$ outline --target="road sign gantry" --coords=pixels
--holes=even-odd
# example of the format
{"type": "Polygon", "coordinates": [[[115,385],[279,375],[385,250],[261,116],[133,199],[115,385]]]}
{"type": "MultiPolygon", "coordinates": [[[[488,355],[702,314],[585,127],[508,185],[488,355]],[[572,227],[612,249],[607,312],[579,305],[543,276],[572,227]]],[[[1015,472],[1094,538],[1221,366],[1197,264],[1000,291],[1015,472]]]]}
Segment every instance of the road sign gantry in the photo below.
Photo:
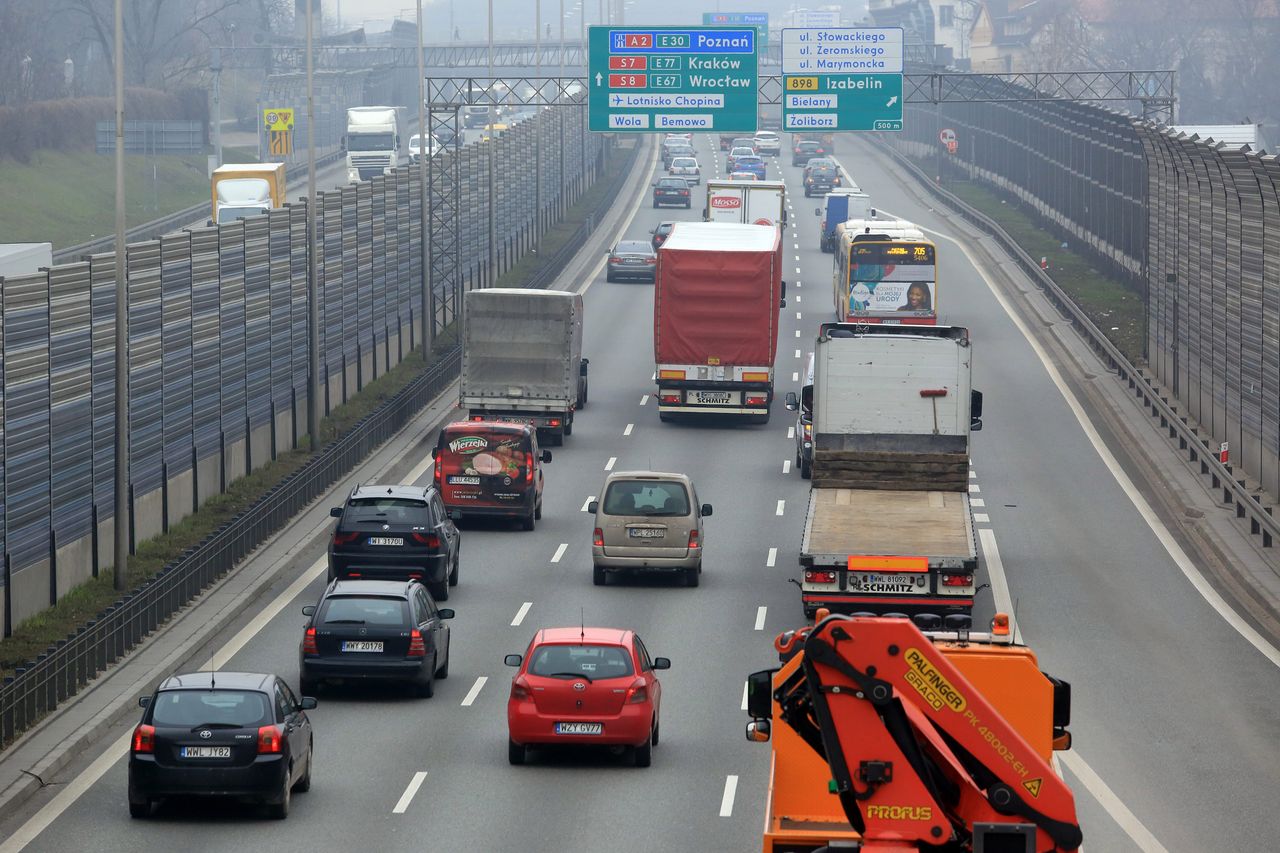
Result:
{"type": "Polygon", "coordinates": [[[902,130],[904,39],[902,27],[871,28],[850,27],[845,28],[790,28],[782,30],[783,126],[785,130],[826,132],[841,131],[902,130]]]}
{"type": "Polygon", "coordinates": [[[757,117],[758,55],[755,28],[691,27],[620,27],[594,26],[589,28],[588,94],[588,129],[599,132],[696,131],[755,132],[757,117]]]}

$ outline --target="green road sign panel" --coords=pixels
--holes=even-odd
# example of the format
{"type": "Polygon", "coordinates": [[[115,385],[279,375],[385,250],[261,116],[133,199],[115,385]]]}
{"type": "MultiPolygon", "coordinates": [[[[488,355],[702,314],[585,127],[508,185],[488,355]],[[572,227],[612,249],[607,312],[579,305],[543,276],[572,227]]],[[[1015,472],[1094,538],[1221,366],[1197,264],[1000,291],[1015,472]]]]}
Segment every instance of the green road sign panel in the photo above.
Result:
{"type": "Polygon", "coordinates": [[[902,130],[903,109],[903,29],[895,27],[880,28],[823,28],[787,29],[782,30],[783,102],[783,126],[785,130],[826,132],[841,131],[902,130]]]}
{"type": "Polygon", "coordinates": [[[588,96],[589,130],[600,132],[691,131],[755,132],[757,119],[758,60],[756,30],[752,27],[621,27],[593,26],[589,28],[588,96]]]}
{"type": "Polygon", "coordinates": [[[758,44],[760,48],[767,47],[769,30],[768,13],[735,13],[705,12],[702,17],[703,26],[732,27],[750,26],[756,28],[758,35],[758,44]]]}

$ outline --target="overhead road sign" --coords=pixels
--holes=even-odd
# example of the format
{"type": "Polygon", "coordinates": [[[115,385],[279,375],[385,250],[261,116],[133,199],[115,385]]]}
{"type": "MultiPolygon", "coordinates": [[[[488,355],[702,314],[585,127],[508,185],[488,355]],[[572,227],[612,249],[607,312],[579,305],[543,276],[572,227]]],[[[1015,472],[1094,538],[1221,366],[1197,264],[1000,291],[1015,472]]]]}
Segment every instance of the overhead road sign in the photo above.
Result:
{"type": "Polygon", "coordinates": [[[709,12],[703,13],[702,20],[703,26],[735,27],[752,26],[757,29],[759,47],[763,50],[768,44],[769,18],[767,13],[734,13],[709,12]]]}
{"type": "Polygon", "coordinates": [[[826,132],[839,131],[902,130],[904,33],[900,27],[864,28],[838,28],[790,28],[782,30],[783,124],[785,130],[826,132]]]}
{"type": "Polygon", "coordinates": [[[756,32],[753,28],[691,27],[620,27],[594,26],[589,28],[588,97],[588,129],[600,132],[691,131],[755,132],[757,117],[758,58],[756,32]]]}

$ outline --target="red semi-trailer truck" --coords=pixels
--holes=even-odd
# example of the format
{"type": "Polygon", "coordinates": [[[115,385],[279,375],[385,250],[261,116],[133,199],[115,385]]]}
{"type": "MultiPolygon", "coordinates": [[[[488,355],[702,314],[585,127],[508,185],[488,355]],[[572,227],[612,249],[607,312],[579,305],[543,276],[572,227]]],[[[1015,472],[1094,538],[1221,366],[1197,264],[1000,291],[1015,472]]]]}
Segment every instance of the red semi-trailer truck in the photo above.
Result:
{"type": "Polygon", "coordinates": [[[654,309],[654,340],[659,417],[665,422],[677,416],[714,414],[742,417],[758,423],[767,423],[774,391],[774,372],[780,309],[785,303],[785,282],[781,280],[782,248],[779,229],[773,225],[679,222],[659,250],[654,309]]]}

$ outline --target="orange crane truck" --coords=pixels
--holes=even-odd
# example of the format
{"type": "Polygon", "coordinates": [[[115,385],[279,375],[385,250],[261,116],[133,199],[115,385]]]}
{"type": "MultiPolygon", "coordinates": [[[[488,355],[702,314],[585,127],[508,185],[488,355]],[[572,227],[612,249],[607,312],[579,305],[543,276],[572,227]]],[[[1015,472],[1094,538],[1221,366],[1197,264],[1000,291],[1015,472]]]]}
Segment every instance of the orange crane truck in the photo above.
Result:
{"type": "Polygon", "coordinates": [[[781,634],[775,644],[783,662],[780,668],[753,673],[748,680],[748,740],[773,744],[763,843],[763,853],[810,853],[848,849],[871,853],[1043,853],[1076,851],[1082,842],[1072,794],[1050,764],[1055,750],[1069,749],[1070,685],[1041,672],[1034,652],[1012,641],[1007,617],[997,613],[990,633],[924,630],[907,618],[819,614],[817,625],[781,634]]]}

